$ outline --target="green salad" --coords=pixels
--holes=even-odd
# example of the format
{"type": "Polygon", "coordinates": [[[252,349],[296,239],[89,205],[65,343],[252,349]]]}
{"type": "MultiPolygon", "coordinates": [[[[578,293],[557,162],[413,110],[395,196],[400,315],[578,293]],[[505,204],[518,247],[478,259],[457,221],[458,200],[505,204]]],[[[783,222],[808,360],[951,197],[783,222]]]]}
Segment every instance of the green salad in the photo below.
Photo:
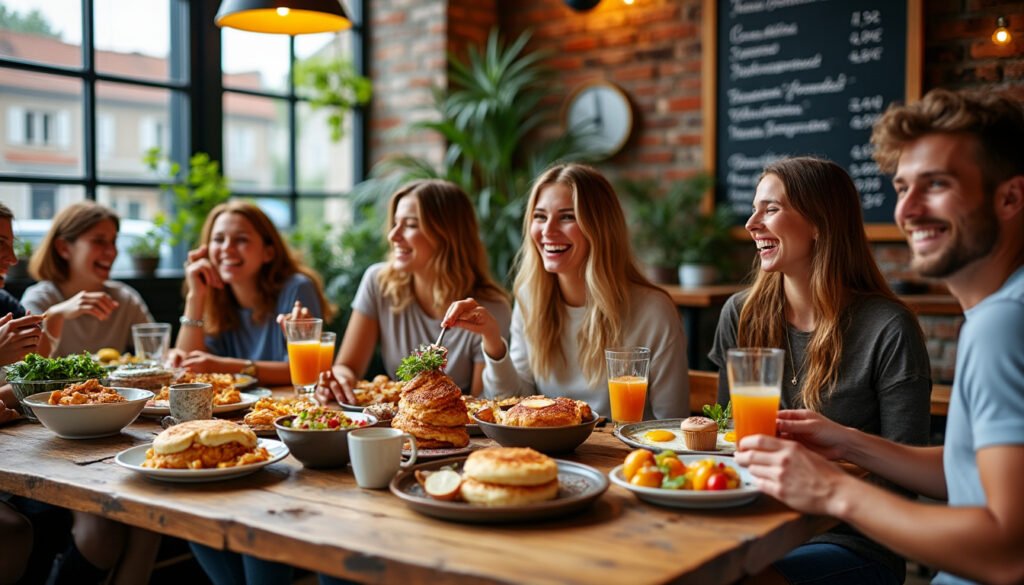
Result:
{"type": "Polygon", "coordinates": [[[33,381],[78,379],[87,378],[101,378],[105,376],[105,369],[99,364],[87,353],[55,358],[47,358],[35,353],[27,355],[24,360],[5,367],[9,380],[20,382],[33,381]]]}

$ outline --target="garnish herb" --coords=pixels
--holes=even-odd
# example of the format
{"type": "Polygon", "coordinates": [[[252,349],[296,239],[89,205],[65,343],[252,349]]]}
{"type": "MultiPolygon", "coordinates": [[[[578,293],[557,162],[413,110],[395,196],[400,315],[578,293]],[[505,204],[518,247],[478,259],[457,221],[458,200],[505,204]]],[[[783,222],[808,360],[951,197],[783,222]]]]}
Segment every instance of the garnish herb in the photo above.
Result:
{"type": "Polygon", "coordinates": [[[720,404],[709,405],[705,404],[702,408],[704,415],[716,422],[720,431],[725,431],[727,428],[728,420],[732,417],[731,410],[731,400],[723,410],[720,404]]]}
{"type": "Polygon", "coordinates": [[[429,345],[421,345],[411,354],[403,359],[397,370],[396,374],[398,378],[404,381],[408,381],[412,379],[421,372],[436,370],[443,370],[447,362],[447,348],[431,344],[429,345]]]}

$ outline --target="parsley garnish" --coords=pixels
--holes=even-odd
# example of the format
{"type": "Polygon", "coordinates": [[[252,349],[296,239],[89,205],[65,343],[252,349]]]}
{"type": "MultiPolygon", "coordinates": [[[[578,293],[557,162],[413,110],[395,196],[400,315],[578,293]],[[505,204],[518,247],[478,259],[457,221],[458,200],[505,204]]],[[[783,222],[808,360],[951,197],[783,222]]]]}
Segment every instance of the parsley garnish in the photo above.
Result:
{"type": "Polygon", "coordinates": [[[720,404],[709,405],[705,404],[702,408],[704,415],[716,422],[720,431],[725,431],[727,427],[728,421],[732,416],[731,411],[731,400],[723,410],[720,404]]]}
{"type": "Polygon", "coordinates": [[[447,362],[447,347],[432,345],[422,345],[411,354],[403,359],[397,370],[396,374],[398,378],[404,381],[408,381],[412,379],[420,373],[426,371],[443,370],[447,362]]]}

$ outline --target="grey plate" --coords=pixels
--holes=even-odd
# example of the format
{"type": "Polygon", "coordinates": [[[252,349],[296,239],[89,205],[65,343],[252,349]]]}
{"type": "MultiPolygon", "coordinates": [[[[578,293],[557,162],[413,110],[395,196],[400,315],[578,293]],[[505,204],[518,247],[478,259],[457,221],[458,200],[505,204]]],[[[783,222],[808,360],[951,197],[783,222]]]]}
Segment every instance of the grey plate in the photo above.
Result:
{"type": "MultiPolygon", "coordinates": [[[[424,461],[433,459],[446,458],[468,454],[476,448],[472,443],[464,447],[417,449],[417,461],[424,461]]],[[[402,453],[403,457],[407,458],[411,456],[411,449],[403,448],[402,453]]]]}
{"type": "Polygon", "coordinates": [[[682,433],[680,429],[680,423],[685,419],[664,419],[628,424],[613,430],[613,435],[630,447],[647,449],[657,453],[666,450],[671,450],[679,454],[706,454],[732,456],[736,449],[736,444],[724,441],[724,433],[718,433],[717,445],[718,451],[697,451],[686,448],[682,438],[682,433]],[[652,430],[670,430],[676,435],[678,442],[670,444],[647,442],[642,439],[643,435],[652,430]]]}
{"type": "Polygon", "coordinates": [[[546,520],[579,512],[589,506],[605,492],[609,485],[607,477],[599,471],[587,465],[555,459],[559,469],[558,476],[560,487],[558,497],[553,500],[518,506],[480,506],[462,502],[450,502],[433,499],[426,495],[414,477],[415,470],[433,471],[449,465],[460,472],[466,457],[458,457],[429,462],[404,471],[393,479],[390,485],[390,491],[417,512],[442,519],[470,523],[503,523],[546,520]]]}

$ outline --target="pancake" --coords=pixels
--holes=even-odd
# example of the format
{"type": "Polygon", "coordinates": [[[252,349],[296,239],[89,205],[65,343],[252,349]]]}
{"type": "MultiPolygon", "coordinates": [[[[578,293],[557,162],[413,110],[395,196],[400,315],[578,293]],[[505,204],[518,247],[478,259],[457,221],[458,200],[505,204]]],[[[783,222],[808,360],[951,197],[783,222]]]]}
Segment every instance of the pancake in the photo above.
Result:
{"type": "Polygon", "coordinates": [[[391,427],[400,429],[413,435],[419,440],[423,439],[449,443],[455,447],[464,447],[469,444],[469,437],[465,425],[451,426],[440,426],[431,424],[407,415],[401,411],[391,422],[391,427]]]}
{"type": "Polygon", "coordinates": [[[471,504],[489,506],[511,506],[522,505],[556,499],[559,489],[559,483],[557,479],[551,481],[544,484],[533,486],[504,485],[480,482],[471,478],[464,478],[460,487],[460,491],[462,498],[471,504]]]}
{"type": "Polygon", "coordinates": [[[557,483],[558,469],[556,462],[549,457],[529,448],[488,448],[471,453],[463,466],[464,475],[479,482],[509,486],[540,486],[553,481],[557,483]]]}
{"type": "Polygon", "coordinates": [[[510,426],[527,427],[550,427],[569,426],[581,424],[584,419],[590,420],[591,414],[589,406],[582,402],[563,397],[551,398],[540,396],[535,396],[523,400],[514,406],[505,413],[503,424],[510,426]]]}
{"type": "Polygon", "coordinates": [[[447,376],[442,372],[434,370],[422,372],[406,383],[403,389],[400,404],[404,403],[410,406],[436,409],[440,409],[447,404],[455,402],[464,405],[461,400],[462,393],[460,388],[447,376]]]}
{"type": "Polygon", "coordinates": [[[407,415],[432,425],[448,427],[469,424],[469,420],[466,407],[460,401],[456,401],[443,404],[439,407],[425,406],[417,404],[405,403],[404,398],[399,403],[399,411],[407,415]]]}

